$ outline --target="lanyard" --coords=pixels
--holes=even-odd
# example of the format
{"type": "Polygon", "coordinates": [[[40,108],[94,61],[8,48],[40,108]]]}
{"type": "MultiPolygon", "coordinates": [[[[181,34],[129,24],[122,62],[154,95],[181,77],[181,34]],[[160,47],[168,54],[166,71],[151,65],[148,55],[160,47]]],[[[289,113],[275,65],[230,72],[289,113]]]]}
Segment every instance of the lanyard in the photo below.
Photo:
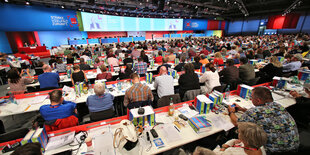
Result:
{"type": "Polygon", "coordinates": [[[238,145],[234,145],[231,147],[238,147],[243,148],[248,150],[257,151],[259,149],[256,148],[244,147],[238,145]]]}

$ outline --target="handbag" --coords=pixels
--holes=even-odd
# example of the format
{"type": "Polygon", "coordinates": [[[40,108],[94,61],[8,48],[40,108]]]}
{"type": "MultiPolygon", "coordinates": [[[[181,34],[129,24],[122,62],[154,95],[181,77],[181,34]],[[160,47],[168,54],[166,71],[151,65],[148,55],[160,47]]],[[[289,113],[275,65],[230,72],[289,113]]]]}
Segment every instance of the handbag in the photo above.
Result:
{"type": "Polygon", "coordinates": [[[131,121],[127,120],[122,120],[120,123],[121,126],[115,130],[113,141],[113,144],[114,148],[124,148],[128,151],[129,151],[136,147],[136,146],[138,142],[138,135],[134,125],[133,125],[131,121]]]}

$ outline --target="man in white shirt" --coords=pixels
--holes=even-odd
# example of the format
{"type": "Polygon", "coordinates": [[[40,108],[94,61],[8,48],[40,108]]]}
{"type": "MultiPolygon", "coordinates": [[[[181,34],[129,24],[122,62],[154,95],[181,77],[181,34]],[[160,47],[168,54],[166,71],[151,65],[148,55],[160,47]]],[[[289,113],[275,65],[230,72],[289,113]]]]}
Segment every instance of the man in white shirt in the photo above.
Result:
{"type": "Polygon", "coordinates": [[[160,69],[159,76],[155,78],[154,86],[157,90],[158,97],[160,98],[164,96],[173,95],[174,93],[174,82],[173,77],[167,74],[167,68],[164,66],[163,65],[160,69]]]}
{"type": "Polygon", "coordinates": [[[232,55],[233,56],[238,53],[236,50],[237,47],[234,45],[233,45],[231,50],[226,54],[228,55],[232,55]]]}
{"type": "Polygon", "coordinates": [[[283,65],[283,72],[285,73],[297,71],[299,68],[300,70],[301,64],[302,66],[301,60],[302,62],[302,56],[300,54],[296,54],[292,59],[292,61],[290,63],[283,65]]]}

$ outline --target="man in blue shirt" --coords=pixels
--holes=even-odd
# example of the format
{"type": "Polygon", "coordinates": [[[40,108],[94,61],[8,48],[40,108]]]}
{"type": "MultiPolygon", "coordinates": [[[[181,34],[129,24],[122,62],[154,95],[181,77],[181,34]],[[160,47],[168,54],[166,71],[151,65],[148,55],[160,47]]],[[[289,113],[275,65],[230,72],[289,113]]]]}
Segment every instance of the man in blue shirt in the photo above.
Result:
{"type": "Polygon", "coordinates": [[[48,65],[43,65],[43,69],[44,73],[38,76],[38,80],[40,84],[40,88],[42,89],[43,88],[57,88],[59,87],[58,83],[60,80],[59,75],[57,73],[53,73],[51,72],[52,70],[50,66],[48,65]]]}
{"type": "Polygon", "coordinates": [[[60,90],[55,90],[49,93],[51,104],[49,105],[44,105],[40,107],[40,111],[39,109],[41,115],[44,119],[46,124],[53,124],[57,119],[61,119],[69,117],[76,114],[77,112],[75,103],[69,101],[65,101],[63,97],[62,96],[62,91],[60,90]]]}
{"type": "Polygon", "coordinates": [[[97,112],[104,111],[109,109],[113,109],[114,108],[113,105],[114,96],[109,93],[105,93],[105,85],[102,83],[98,83],[94,85],[94,89],[95,95],[91,95],[87,98],[86,105],[87,105],[90,112],[97,112]]]}

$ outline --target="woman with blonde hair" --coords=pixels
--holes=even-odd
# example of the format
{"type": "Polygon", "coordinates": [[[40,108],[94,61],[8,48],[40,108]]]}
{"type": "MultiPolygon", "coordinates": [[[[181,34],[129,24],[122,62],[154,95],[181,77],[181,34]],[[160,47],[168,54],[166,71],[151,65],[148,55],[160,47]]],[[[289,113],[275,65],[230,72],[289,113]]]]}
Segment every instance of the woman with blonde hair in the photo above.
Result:
{"type": "Polygon", "coordinates": [[[266,145],[267,141],[267,135],[265,131],[259,126],[253,123],[249,122],[238,122],[238,139],[232,139],[223,144],[221,148],[218,147],[212,151],[216,152],[215,153],[220,155],[225,154],[233,154],[244,155],[253,154],[262,155],[266,155],[265,148],[264,150],[264,145],[266,145]]]}
{"type": "Polygon", "coordinates": [[[214,58],[213,63],[215,65],[223,65],[224,63],[222,56],[223,55],[219,52],[217,52],[214,54],[214,58]]]}
{"type": "Polygon", "coordinates": [[[269,63],[265,66],[264,67],[259,69],[259,73],[258,74],[260,78],[261,79],[257,82],[259,83],[263,83],[272,81],[273,77],[276,76],[280,76],[281,78],[282,74],[283,68],[281,63],[279,62],[278,57],[274,56],[271,56],[269,60],[270,63],[269,63]]]}

